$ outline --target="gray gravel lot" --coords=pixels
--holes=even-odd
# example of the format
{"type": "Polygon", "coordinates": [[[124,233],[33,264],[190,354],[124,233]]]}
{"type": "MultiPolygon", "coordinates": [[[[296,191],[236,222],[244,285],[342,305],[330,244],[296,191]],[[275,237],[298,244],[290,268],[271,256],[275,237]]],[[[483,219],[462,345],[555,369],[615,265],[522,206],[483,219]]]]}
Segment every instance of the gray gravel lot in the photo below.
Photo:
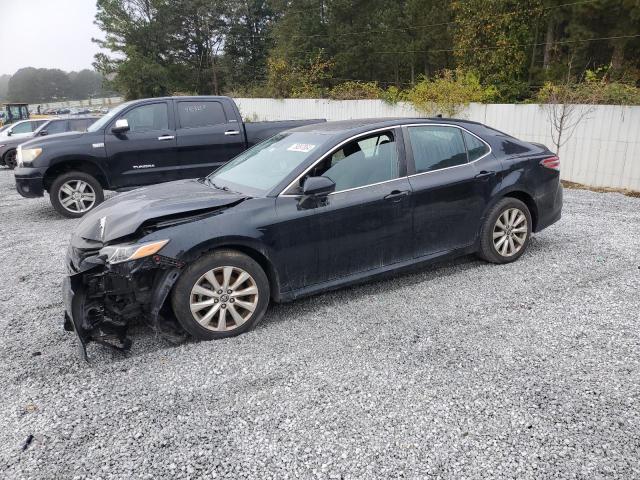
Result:
{"type": "Polygon", "coordinates": [[[15,193],[12,172],[0,169],[0,478],[39,478],[316,478],[640,478],[640,199],[566,189],[563,221],[534,237],[528,253],[515,264],[494,267],[469,256],[415,273],[274,307],[255,331],[231,340],[174,346],[143,328],[135,329],[133,350],[125,356],[91,346],[92,365],[80,362],[73,335],[63,331],[60,287],[66,243],[76,221],[59,218],[46,199],[24,200],[15,193]]]}

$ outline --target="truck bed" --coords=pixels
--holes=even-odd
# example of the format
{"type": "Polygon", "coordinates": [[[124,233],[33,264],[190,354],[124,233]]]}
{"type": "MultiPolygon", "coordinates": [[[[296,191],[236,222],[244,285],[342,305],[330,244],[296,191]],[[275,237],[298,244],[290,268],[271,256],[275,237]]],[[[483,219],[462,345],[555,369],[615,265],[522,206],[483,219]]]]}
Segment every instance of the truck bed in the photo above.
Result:
{"type": "Polygon", "coordinates": [[[306,125],[326,122],[326,119],[312,119],[310,120],[295,120],[273,121],[251,122],[246,122],[244,123],[247,145],[249,147],[261,142],[280,132],[306,125]]]}

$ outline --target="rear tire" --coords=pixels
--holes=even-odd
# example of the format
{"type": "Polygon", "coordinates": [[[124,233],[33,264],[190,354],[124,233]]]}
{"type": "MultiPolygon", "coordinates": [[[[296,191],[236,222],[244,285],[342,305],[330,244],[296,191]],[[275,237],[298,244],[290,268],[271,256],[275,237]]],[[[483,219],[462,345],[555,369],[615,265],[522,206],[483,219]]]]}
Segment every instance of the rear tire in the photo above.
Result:
{"type": "Polygon", "coordinates": [[[520,200],[509,197],[505,197],[496,203],[487,216],[480,233],[480,248],[478,255],[483,259],[492,263],[503,264],[515,261],[525,252],[530,240],[532,229],[532,219],[528,207],[520,200]]]}
{"type": "Polygon", "coordinates": [[[171,301],[174,312],[181,326],[195,339],[208,340],[232,337],[244,333],[254,327],[263,317],[269,303],[270,295],[269,281],[262,267],[249,256],[233,250],[220,250],[203,256],[189,266],[181,275],[172,291],[171,301]]]}
{"type": "Polygon", "coordinates": [[[4,158],[3,156],[4,163],[8,168],[12,170],[16,168],[17,164],[17,151],[14,149],[5,153],[4,158]]]}
{"type": "Polygon", "coordinates": [[[104,192],[98,180],[89,174],[77,171],[73,171],[58,176],[53,182],[49,190],[50,200],[53,207],[62,215],[69,218],[78,218],[83,216],[104,201],[104,192]]]}

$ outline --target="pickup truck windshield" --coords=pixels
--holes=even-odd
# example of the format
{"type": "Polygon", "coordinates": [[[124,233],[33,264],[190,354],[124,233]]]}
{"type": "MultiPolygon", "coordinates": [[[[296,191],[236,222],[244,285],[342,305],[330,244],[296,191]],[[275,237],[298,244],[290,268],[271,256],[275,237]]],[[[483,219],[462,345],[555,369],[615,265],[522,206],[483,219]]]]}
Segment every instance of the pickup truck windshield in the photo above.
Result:
{"type": "Polygon", "coordinates": [[[217,186],[227,186],[231,189],[245,190],[241,187],[246,187],[250,190],[263,194],[271,190],[287,177],[290,173],[313,155],[331,136],[326,134],[302,132],[294,133],[280,133],[242,153],[207,177],[209,181],[217,186]]]}
{"type": "Polygon", "coordinates": [[[126,108],[134,102],[126,102],[111,110],[97,121],[87,128],[87,132],[95,132],[104,128],[110,121],[110,120],[116,116],[126,108]]]}

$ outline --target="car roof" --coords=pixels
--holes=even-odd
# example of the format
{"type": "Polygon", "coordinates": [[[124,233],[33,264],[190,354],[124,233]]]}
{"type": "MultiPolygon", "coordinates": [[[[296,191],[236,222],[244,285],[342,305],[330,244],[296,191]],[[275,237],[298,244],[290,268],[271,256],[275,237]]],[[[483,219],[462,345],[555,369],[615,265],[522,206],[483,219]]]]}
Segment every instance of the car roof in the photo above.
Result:
{"type": "Polygon", "coordinates": [[[462,119],[442,118],[419,118],[393,117],[391,118],[377,118],[355,119],[327,122],[307,125],[288,130],[288,132],[303,132],[335,135],[342,134],[352,135],[379,128],[394,127],[402,125],[421,123],[428,124],[459,124],[482,125],[477,122],[474,122],[462,119]]]}
{"type": "Polygon", "coordinates": [[[75,120],[94,119],[98,120],[96,119],[102,118],[98,116],[70,116],[72,117],[56,118],[47,119],[50,121],[60,121],[75,120]]]}

